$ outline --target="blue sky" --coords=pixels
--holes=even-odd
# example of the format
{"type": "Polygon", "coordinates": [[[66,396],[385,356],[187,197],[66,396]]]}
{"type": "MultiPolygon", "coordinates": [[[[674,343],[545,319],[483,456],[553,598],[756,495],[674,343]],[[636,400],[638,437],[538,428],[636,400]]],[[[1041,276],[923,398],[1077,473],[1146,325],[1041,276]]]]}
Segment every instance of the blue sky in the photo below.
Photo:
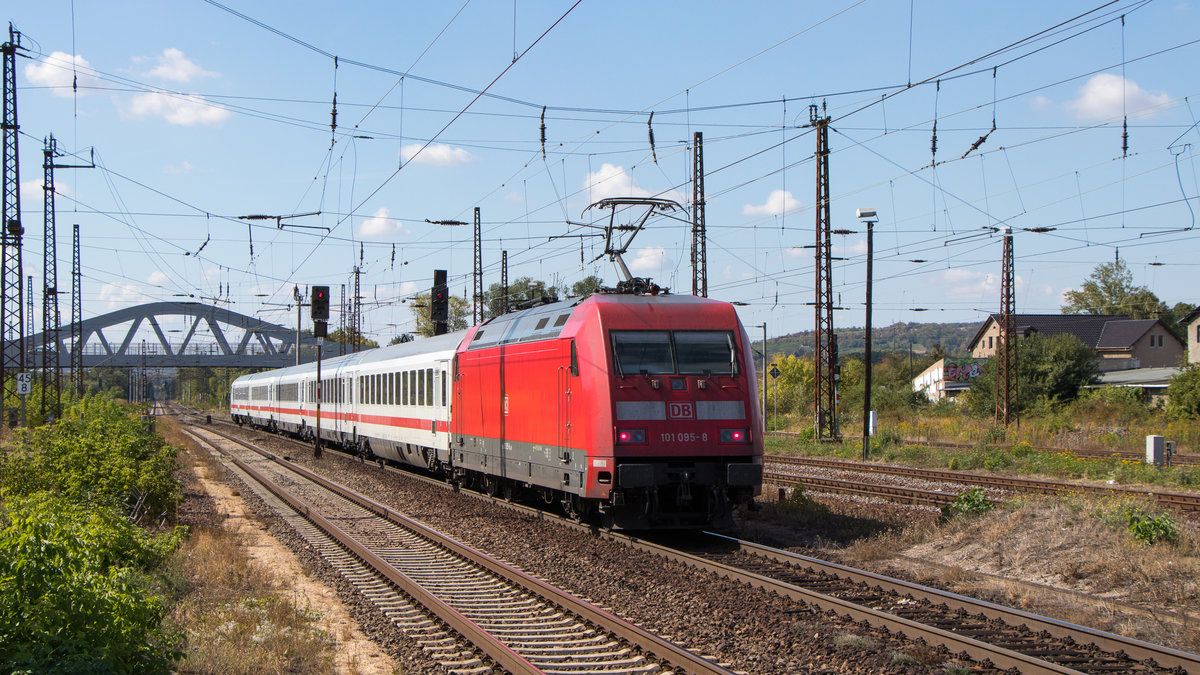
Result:
{"type": "MultiPolygon", "coordinates": [[[[42,270],[42,139],[53,133],[68,164],[94,156],[100,168],[57,171],[58,285],[69,287],[72,223],[81,224],[85,318],[131,304],[192,296],[288,325],[293,284],[329,284],[335,303],[359,264],[366,333],[383,342],[413,326],[405,299],[428,288],[435,268],[447,269],[454,294],[470,289],[471,229],[432,225],[425,220],[471,220],[474,206],[483,214],[485,284],[499,282],[501,250],[508,251],[510,280],[524,276],[567,285],[591,274],[618,281],[598,239],[580,237],[588,203],[608,196],[657,195],[691,206],[692,132],[703,131],[710,297],[737,302],[745,325],[767,323],[771,336],[812,328],[815,168],[808,106],[825,104],[830,118],[832,226],[856,233],[834,236],[835,326],[862,326],[866,245],[856,208],[875,207],[875,326],[901,321],[975,321],[998,309],[1001,239],[986,227],[1014,227],[1018,312],[1056,312],[1064,292],[1119,255],[1141,283],[1169,302],[1200,302],[1196,283],[1198,169],[1200,10],[1189,2],[964,2],[849,0],[833,3],[474,1],[463,3],[167,2],[71,2],[48,0],[8,8],[28,57],[17,59],[25,265],[40,302],[42,270]],[[288,221],[326,232],[237,219],[252,214],[319,213],[288,221]],[[337,130],[330,130],[333,93],[337,95],[337,130]],[[539,138],[545,105],[545,158],[539,138]]],[[[635,239],[625,260],[632,270],[680,293],[690,292],[689,225],[657,218],[635,239]]]]}

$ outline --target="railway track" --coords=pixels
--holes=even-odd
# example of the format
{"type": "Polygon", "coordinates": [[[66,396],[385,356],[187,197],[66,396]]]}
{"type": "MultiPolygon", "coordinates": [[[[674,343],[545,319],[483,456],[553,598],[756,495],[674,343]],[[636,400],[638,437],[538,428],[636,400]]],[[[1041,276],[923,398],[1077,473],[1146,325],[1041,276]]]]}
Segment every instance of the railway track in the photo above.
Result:
{"type": "Polygon", "coordinates": [[[595,606],[411,520],[377,502],[332,483],[306,469],[231,436],[208,428],[190,428],[186,432],[200,443],[227,456],[266,503],[272,507],[345,578],[451,673],[486,673],[498,668],[512,673],[731,673],[726,668],[639,628],[595,606]]]}
{"type": "MultiPolygon", "coordinates": [[[[1145,461],[1145,454],[1140,452],[1123,450],[1101,449],[1077,449],[1053,447],[1034,447],[1035,451],[1057,453],[1071,453],[1081,458],[1100,459],[1109,459],[1114,457],[1127,461],[1145,461]]],[[[935,441],[915,439],[903,439],[902,442],[907,445],[921,445],[932,447],[963,449],[975,448],[981,444],[977,443],[946,441],[935,441]]],[[[1200,465],[1200,455],[1189,453],[1184,454],[1176,453],[1172,459],[1172,466],[1184,467],[1200,465]]],[[[768,431],[767,436],[788,437],[797,437],[801,435],[796,432],[768,431]]],[[[845,440],[860,440],[862,437],[852,437],[846,436],[845,440]]]]}
{"type": "MultiPolygon", "coordinates": [[[[1117,495],[1155,499],[1161,506],[1187,514],[1200,514],[1200,494],[1144,490],[1111,486],[1097,486],[929,469],[882,465],[874,463],[831,459],[769,455],[764,458],[767,463],[782,466],[819,468],[905,477],[1000,489],[1018,493],[1041,494],[1070,494],[1117,495]]],[[[763,477],[784,485],[802,485],[834,491],[888,497],[894,490],[899,502],[940,506],[948,502],[939,500],[944,493],[883,486],[877,491],[861,485],[857,493],[852,487],[860,484],[842,481],[794,476],[776,472],[767,472],[763,477]]],[[[956,495],[950,495],[951,502],[956,495]]]]}
{"type": "MultiPolygon", "coordinates": [[[[1002,669],[1015,668],[1023,672],[1058,673],[1130,673],[1200,672],[1199,656],[953,594],[754,544],[713,535],[705,546],[677,547],[595,529],[533,509],[470,493],[463,493],[570,527],[585,530],[596,536],[760,588],[803,603],[795,611],[831,612],[934,644],[1002,669]]],[[[952,500],[955,495],[930,492],[932,500],[952,500]]]]}

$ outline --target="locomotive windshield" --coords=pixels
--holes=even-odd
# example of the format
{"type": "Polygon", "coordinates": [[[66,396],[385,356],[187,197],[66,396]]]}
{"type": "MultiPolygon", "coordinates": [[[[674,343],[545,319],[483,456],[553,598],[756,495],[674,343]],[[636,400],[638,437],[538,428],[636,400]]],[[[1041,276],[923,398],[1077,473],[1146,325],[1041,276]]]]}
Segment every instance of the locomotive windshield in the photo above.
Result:
{"type": "Polygon", "coordinates": [[[730,331],[681,331],[611,331],[615,361],[619,374],[711,374],[732,375],[737,373],[733,337],[730,331]]]}

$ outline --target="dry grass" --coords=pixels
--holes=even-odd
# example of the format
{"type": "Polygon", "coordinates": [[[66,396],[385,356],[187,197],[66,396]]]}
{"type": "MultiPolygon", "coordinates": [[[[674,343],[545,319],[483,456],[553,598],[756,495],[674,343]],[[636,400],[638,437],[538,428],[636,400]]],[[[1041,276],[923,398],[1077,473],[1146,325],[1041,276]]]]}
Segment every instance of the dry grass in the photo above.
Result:
{"type": "Polygon", "coordinates": [[[843,551],[848,561],[884,561],[897,553],[938,564],[925,567],[922,581],[1071,621],[1193,651],[1200,650],[1200,614],[1192,614],[1200,602],[1200,536],[1194,528],[1182,527],[1177,542],[1148,545],[1135,541],[1127,530],[1124,513],[1131,503],[1119,500],[1068,497],[1024,500],[977,518],[959,518],[935,525],[915,525],[855,543],[843,551]],[[980,575],[991,575],[1021,582],[1008,585],[984,578],[980,575]],[[1061,592],[1046,592],[1048,586],[1061,592]]]}
{"type": "MultiPolygon", "coordinates": [[[[238,533],[222,529],[211,515],[197,514],[191,535],[171,562],[172,576],[185,591],[167,617],[166,626],[185,635],[186,658],[180,665],[180,672],[205,673],[334,673],[335,639],[317,628],[317,616],[288,593],[286,585],[269,570],[249,558],[238,533]]],[[[158,427],[170,441],[184,446],[179,459],[193,467],[206,464],[210,471],[218,470],[218,463],[205,452],[194,450],[173,425],[168,423],[158,427]]]]}

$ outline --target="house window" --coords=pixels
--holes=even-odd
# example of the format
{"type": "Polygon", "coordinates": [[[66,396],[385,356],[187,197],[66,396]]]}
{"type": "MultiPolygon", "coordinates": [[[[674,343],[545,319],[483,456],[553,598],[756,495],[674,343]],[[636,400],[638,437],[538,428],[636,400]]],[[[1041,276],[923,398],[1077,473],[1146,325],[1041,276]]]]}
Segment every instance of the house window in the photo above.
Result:
{"type": "Polygon", "coordinates": [[[994,338],[993,336],[989,336],[988,341],[988,347],[989,349],[994,348],[994,338]]]}

